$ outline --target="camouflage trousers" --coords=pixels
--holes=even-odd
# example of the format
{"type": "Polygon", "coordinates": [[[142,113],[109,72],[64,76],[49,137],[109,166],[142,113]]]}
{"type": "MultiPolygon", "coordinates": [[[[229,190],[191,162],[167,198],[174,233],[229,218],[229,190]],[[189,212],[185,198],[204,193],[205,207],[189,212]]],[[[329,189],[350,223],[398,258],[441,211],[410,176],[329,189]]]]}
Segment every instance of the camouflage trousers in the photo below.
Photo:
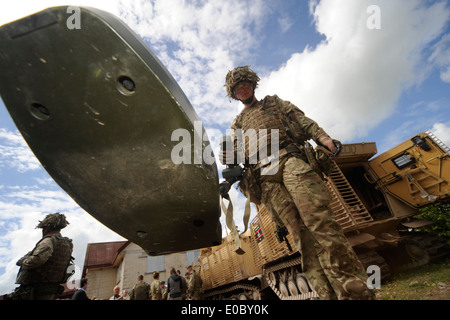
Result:
{"type": "Polygon", "coordinates": [[[373,299],[373,294],[367,287],[367,274],[344,234],[340,226],[333,217],[329,206],[331,195],[325,184],[316,172],[312,170],[309,164],[299,158],[290,157],[285,163],[282,169],[282,181],[276,182],[261,178],[262,200],[273,220],[281,226],[285,226],[294,239],[295,245],[301,254],[302,264],[302,269],[312,288],[322,299],[373,299]]]}

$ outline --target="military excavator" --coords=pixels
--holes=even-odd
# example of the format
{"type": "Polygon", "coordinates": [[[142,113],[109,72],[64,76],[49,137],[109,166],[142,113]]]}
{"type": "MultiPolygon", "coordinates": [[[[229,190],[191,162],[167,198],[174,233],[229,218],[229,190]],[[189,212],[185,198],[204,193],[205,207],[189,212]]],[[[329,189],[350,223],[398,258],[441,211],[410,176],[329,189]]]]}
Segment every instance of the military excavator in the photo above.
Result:
{"type": "MultiPolygon", "coordinates": [[[[377,271],[381,281],[389,279],[393,271],[417,267],[450,254],[450,247],[444,239],[434,235],[417,231],[432,222],[415,218],[421,208],[437,202],[447,202],[450,197],[450,150],[431,130],[418,134],[393,148],[375,157],[377,151],[376,142],[343,144],[341,154],[333,160],[333,169],[328,176],[324,176],[327,186],[333,197],[330,205],[335,219],[341,226],[350,243],[370,276],[377,271]]],[[[291,234],[281,233],[276,224],[270,217],[265,207],[261,205],[246,232],[239,235],[239,249],[236,245],[236,239],[231,233],[224,238],[221,245],[203,249],[200,258],[200,271],[203,282],[204,299],[222,299],[257,300],[267,298],[277,298],[283,300],[301,300],[317,298],[317,294],[311,289],[302,271],[300,253],[292,248],[293,240],[291,234]]]]}

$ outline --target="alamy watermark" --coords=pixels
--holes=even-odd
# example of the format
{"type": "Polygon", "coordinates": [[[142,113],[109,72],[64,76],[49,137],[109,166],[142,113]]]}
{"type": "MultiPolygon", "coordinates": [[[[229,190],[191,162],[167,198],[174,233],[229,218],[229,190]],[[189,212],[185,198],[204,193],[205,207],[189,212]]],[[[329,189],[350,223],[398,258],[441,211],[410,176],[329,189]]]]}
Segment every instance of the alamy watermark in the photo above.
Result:
{"type": "Polygon", "coordinates": [[[75,6],[69,6],[66,12],[67,14],[71,14],[66,21],[66,25],[69,30],[77,29],[81,29],[81,10],[79,7],[75,6]]]}
{"type": "Polygon", "coordinates": [[[373,289],[380,289],[381,287],[381,270],[379,266],[375,265],[371,265],[367,268],[366,273],[369,275],[367,281],[367,287],[372,290],[373,289]]]}
{"type": "Polygon", "coordinates": [[[380,30],[381,28],[381,8],[377,5],[371,5],[366,9],[366,13],[370,15],[367,19],[366,21],[366,25],[369,30],[380,30]]]}
{"type": "MultiPolygon", "coordinates": [[[[225,160],[227,164],[241,163],[245,162],[252,165],[262,164],[264,168],[261,172],[262,175],[272,175],[277,173],[279,161],[279,129],[274,129],[270,130],[264,129],[256,130],[252,129],[246,130],[239,129],[235,130],[229,130],[228,135],[233,144],[227,144],[226,149],[230,157],[225,160]],[[248,158],[246,162],[245,149],[244,145],[248,146],[248,158]],[[270,147],[267,139],[270,134],[270,147]],[[237,152],[235,154],[235,144],[237,152]]],[[[203,127],[201,121],[195,121],[193,132],[183,128],[174,130],[171,136],[171,141],[180,141],[172,148],[171,155],[171,160],[175,165],[184,164],[196,164],[200,165],[204,163],[210,165],[216,161],[210,144],[205,144],[208,140],[206,133],[203,132],[203,127]]]]}
{"type": "Polygon", "coordinates": [[[67,268],[66,273],[71,274],[71,275],[66,282],[66,284],[67,288],[71,290],[80,288],[80,283],[82,275],[81,268],[74,264],[72,265],[71,265],[67,268]]]}
{"type": "MultiPolygon", "coordinates": [[[[366,25],[368,29],[373,30],[377,30],[381,29],[381,8],[377,5],[371,5],[367,7],[366,12],[369,16],[366,21],[366,25]]],[[[74,6],[68,6],[66,13],[70,15],[66,21],[67,28],[71,30],[76,29],[81,29],[81,11],[80,7],[74,6]]]]}

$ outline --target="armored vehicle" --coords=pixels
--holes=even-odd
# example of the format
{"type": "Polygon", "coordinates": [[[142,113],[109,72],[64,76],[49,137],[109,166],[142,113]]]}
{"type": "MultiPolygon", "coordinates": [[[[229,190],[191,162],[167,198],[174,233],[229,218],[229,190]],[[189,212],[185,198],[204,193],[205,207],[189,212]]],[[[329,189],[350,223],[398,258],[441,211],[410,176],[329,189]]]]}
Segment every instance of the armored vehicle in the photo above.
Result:
{"type": "MultiPolygon", "coordinates": [[[[335,158],[333,171],[326,177],[326,183],[333,196],[331,207],[335,218],[342,227],[349,241],[365,267],[376,266],[382,279],[387,279],[393,270],[401,268],[409,268],[427,263],[432,259],[449,253],[449,249],[444,240],[430,234],[414,232],[417,228],[427,225],[431,222],[415,219],[419,209],[437,201],[446,201],[450,196],[450,160],[449,150],[432,132],[426,131],[373,158],[377,154],[376,143],[362,143],[344,144],[340,156],[335,158]]],[[[217,299],[233,298],[238,299],[259,299],[266,294],[289,300],[306,299],[317,297],[316,293],[311,290],[302,272],[300,255],[296,249],[292,250],[288,244],[293,244],[292,236],[287,234],[282,242],[276,235],[276,225],[271,219],[264,206],[259,206],[257,214],[250,223],[250,229],[245,233],[240,235],[242,255],[236,254],[233,237],[227,235],[220,246],[203,249],[200,259],[204,298],[217,299]]]]}

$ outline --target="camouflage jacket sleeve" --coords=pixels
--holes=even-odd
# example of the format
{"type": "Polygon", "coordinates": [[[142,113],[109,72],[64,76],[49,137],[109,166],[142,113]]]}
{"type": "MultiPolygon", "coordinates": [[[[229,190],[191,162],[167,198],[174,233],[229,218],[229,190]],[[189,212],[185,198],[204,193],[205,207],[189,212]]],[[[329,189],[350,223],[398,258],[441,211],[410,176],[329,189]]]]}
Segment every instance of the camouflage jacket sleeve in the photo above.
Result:
{"type": "Polygon", "coordinates": [[[53,252],[53,243],[51,237],[47,237],[40,241],[32,252],[23,257],[18,261],[18,265],[25,269],[33,269],[38,267],[42,265],[52,256],[53,252]]]}
{"type": "Polygon", "coordinates": [[[296,134],[302,134],[305,140],[313,139],[317,144],[322,144],[325,140],[330,140],[331,138],[315,121],[305,116],[304,112],[300,110],[297,106],[288,101],[283,100],[275,96],[282,112],[287,115],[290,120],[294,122],[294,128],[302,132],[296,132],[296,134]]]}

